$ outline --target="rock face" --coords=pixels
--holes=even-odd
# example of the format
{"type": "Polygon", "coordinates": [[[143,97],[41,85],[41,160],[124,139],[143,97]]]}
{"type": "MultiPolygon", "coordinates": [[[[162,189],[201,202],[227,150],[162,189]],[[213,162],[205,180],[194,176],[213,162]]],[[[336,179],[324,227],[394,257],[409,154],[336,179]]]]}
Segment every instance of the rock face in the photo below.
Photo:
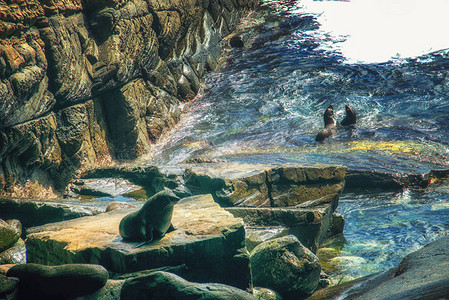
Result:
{"type": "Polygon", "coordinates": [[[233,287],[215,283],[201,284],[189,282],[176,275],[166,272],[159,271],[148,275],[126,280],[123,287],[120,299],[124,300],[145,299],[202,299],[219,300],[224,299],[247,300],[254,300],[258,299],[251,294],[239,289],[233,287]]]}
{"type": "Polygon", "coordinates": [[[406,256],[397,267],[385,272],[358,279],[353,282],[348,282],[343,284],[317,291],[310,299],[418,299],[445,299],[449,294],[449,237],[446,236],[406,256]]]}
{"type": "Polygon", "coordinates": [[[212,194],[215,200],[223,206],[258,207],[282,207],[299,205],[309,207],[318,205],[322,203],[330,203],[343,189],[345,182],[346,167],[338,166],[326,166],[306,167],[295,165],[288,165],[277,167],[265,165],[225,164],[207,164],[189,167],[184,175],[186,184],[194,193],[201,192],[208,192],[212,194]]]}
{"type": "Polygon", "coordinates": [[[76,297],[86,295],[94,292],[103,287],[107,281],[109,277],[107,270],[98,265],[74,264],[70,264],[58,266],[47,266],[36,264],[23,264],[15,266],[8,270],[6,276],[20,279],[19,286],[19,299],[43,298],[50,299],[63,299],[76,297]]]}
{"type": "Polygon", "coordinates": [[[251,280],[249,264],[249,256],[245,246],[245,232],[242,220],[227,212],[214,202],[210,195],[202,195],[182,199],[174,208],[172,222],[178,229],[168,233],[162,239],[139,248],[133,248],[139,243],[128,243],[123,241],[119,234],[119,224],[123,217],[138,209],[118,210],[98,215],[36,227],[29,230],[26,243],[27,248],[28,262],[52,265],[71,263],[84,263],[99,264],[111,271],[117,273],[127,273],[164,267],[184,265],[187,269],[183,277],[188,280],[199,282],[218,282],[244,289],[249,288],[251,280]]]}
{"type": "Polygon", "coordinates": [[[299,299],[312,293],[317,288],[320,278],[321,267],[318,258],[309,250],[303,246],[295,236],[290,235],[285,237],[274,239],[263,243],[254,248],[250,257],[253,280],[255,286],[268,288],[276,291],[285,299],[299,299]]]}
{"type": "Polygon", "coordinates": [[[40,183],[44,187],[63,188],[77,171],[110,164],[117,159],[132,159],[148,152],[152,143],[177,122],[183,106],[180,101],[193,98],[200,88],[200,81],[205,71],[216,69],[223,46],[222,38],[230,33],[244,14],[255,7],[258,1],[208,1],[196,0],[163,2],[154,0],[62,1],[13,0],[0,2],[0,136],[0,191],[4,194],[12,194],[29,179],[40,183]]]}

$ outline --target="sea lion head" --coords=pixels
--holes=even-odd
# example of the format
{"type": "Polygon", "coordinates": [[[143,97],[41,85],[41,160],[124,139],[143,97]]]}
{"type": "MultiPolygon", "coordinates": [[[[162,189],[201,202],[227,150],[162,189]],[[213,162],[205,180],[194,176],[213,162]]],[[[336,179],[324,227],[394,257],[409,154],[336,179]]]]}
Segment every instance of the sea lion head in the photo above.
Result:
{"type": "Polygon", "coordinates": [[[327,127],[332,125],[336,125],[336,120],[334,114],[333,106],[331,104],[326,110],[324,113],[324,121],[325,127],[327,127]]]}
{"type": "Polygon", "coordinates": [[[167,205],[173,205],[177,203],[180,199],[173,191],[169,190],[164,190],[160,192],[159,192],[152,197],[152,198],[156,199],[157,197],[157,202],[161,204],[165,203],[167,205]]]}

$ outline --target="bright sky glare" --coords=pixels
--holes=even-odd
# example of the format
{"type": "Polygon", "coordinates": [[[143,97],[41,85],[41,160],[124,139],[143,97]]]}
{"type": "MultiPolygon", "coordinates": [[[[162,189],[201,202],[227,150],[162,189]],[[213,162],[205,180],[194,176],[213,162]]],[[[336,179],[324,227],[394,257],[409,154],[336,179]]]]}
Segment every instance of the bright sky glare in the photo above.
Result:
{"type": "Polygon", "coordinates": [[[449,48],[449,34],[445,33],[449,25],[449,0],[363,0],[341,1],[324,1],[302,0],[298,2],[305,7],[306,11],[321,14],[318,19],[324,31],[329,32],[336,36],[348,36],[347,40],[340,45],[342,53],[350,61],[358,61],[367,63],[387,61],[393,57],[413,57],[433,51],[449,48]]]}

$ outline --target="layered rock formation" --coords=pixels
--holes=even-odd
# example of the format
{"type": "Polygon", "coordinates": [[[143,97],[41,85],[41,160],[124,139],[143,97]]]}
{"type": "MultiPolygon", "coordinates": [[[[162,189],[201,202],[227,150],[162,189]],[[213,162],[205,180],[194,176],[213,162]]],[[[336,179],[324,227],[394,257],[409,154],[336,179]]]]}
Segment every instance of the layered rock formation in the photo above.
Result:
{"type": "Polygon", "coordinates": [[[249,261],[249,255],[245,246],[245,233],[242,219],[234,217],[216,204],[210,195],[203,195],[185,198],[175,205],[172,222],[178,229],[167,234],[162,239],[135,249],[137,242],[126,242],[119,236],[119,224],[123,217],[138,209],[116,210],[107,213],[30,228],[26,241],[28,262],[55,265],[70,263],[82,263],[99,264],[115,273],[128,273],[159,268],[168,268],[173,272],[180,273],[174,270],[179,269],[185,279],[200,282],[219,282],[245,289],[250,288],[251,280],[249,261]]]}
{"type": "Polygon", "coordinates": [[[196,0],[163,2],[154,0],[108,0],[104,1],[86,0],[81,1],[13,0],[0,2],[0,191],[4,194],[17,195],[16,186],[27,186],[27,180],[46,186],[51,194],[51,187],[63,188],[78,170],[111,164],[118,159],[133,159],[149,151],[152,143],[177,122],[183,106],[181,100],[194,98],[200,87],[200,80],[205,71],[215,69],[221,56],[222,40],[237,24],[240,17],[255,6],[258,1],[216,0],[196,0]]]}

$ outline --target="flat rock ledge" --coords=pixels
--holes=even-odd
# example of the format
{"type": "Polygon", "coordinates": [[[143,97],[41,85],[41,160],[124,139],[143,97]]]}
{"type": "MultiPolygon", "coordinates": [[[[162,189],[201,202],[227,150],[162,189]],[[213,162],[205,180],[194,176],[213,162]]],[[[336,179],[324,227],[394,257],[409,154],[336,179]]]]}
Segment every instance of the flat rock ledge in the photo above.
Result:
{"type": "Polygon", "coordinates": [[[182,266],[188,270],[182,275],[186,280],[200,282],[218,282],[244,289],[250,288],[251,282],[249,256],[245,246],[245,233],[243,219],[235,217],[215,203],[211,195],[199,195],[182,199],[175,207],[172,222],[178,229],[169,233],[162,239],[139,248],[133,248],[138,244],[124,242],[119,234],[118,228],[122,218],[137,209],[115,210],[107,213],[54,223],[32,228],[29,231],[26,242],[28,262],[49,265],[56,265],[72,263],[85,263],[102,265],[112,273],[128,273],[165,267],[173,267],[182,266]]]}

